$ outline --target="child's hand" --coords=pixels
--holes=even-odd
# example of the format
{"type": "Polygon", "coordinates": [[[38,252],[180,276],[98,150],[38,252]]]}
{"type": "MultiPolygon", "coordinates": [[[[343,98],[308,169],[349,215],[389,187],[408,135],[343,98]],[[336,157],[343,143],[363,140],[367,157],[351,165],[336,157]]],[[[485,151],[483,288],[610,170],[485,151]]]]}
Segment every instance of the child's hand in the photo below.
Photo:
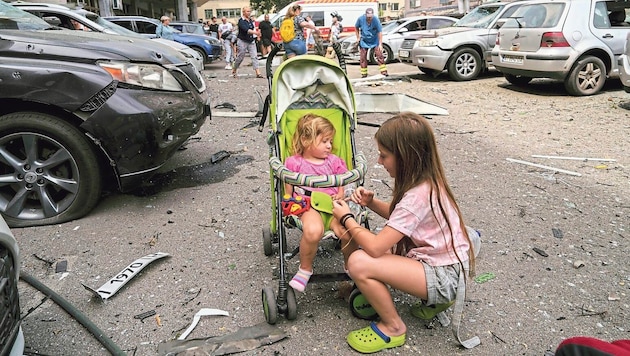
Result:
{"type": "Polygon", "coordinates": [[[346,214],[351,213],[348,205],[344,200],[340,199],[336,200],[333,200],[333,216],[338,220],[346,214]]]}
{"type": "Polygon", "coordinates": [[[336,194],[332,196],[333,201],[336,200],[344,199],[345,194],[344,193],[344,192],[340,190],[336,194]]]}
{"type": "Polygon", "coordinates": [[[351,200],[356,203],[359,204],[364,207],[369,205],[372,201],[374,197],[374,192],[366,189],[363,187],[358,187],[353,193],[351,197],[351,200]]]}

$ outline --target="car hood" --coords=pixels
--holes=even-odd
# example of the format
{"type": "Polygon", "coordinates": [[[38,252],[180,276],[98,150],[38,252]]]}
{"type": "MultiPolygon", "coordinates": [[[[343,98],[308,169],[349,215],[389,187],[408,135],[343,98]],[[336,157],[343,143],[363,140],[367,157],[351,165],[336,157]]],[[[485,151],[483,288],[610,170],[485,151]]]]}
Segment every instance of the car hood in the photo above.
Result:
{"type": "Polygon", "coordinates": [[[186,59],[177,50],[157,42],[144,39],[90,32],[63,30],[40,30],[36,31],[16,30],[0,30],[0,53],[7,56],[15,55],[25,58],[52,58],[56,57],[63,58],[74,58],[79,62],[83,61],[90,62],[106,59],[115,60],[126,60],[134,62],[150,62],[168,65],[186,63],[186,59]]]}
{"type": "Polygon", "coordinates": [[[428,37],[442,37],[448,35],[475,30],[478,28],[466,27],[448,27],[444,28],[432,30],[428,30],[416,31],[409,33],[410,34],[404,37],[407,39],[417,39],[421,37],[425,38],[428,37]]]}

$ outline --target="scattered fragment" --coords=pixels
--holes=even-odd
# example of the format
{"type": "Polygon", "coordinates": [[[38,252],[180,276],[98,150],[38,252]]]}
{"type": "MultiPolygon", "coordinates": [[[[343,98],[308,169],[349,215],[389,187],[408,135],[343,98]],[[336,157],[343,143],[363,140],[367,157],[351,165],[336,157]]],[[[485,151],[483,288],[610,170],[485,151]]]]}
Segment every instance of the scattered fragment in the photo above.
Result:
{"type": "Polygon", "coordinates": [[[139,273],[142,269],[155,260],[170,256],[170,254],[161,252],[150,254],[136,260],[108,281],[97,290],[95,290],[88,286],[82,283],[85,289],[91,292],[102,301],[109,299],[112,296],[132,278],[139,273]]]}
{"type": "Polygon", "coordinates": [[[580,260],[576,260],[573,264],[574,268],[578,269],[585,266],[585,263],[584,262],[580,260]]]}
{"type": "Polygon", "coordinates": [[[608,166],[604,164],[599,164],[601,165],[597,165],[593,168],[600,169],[607,169],[608,167],[608,166]]]}
{"type": "Polygon", "coordinates": [[[222,160],[230,156],[230,153],[224,150],[223,150],[216,153],[211,156],[211,163],[213,164],[222,160]]]}
{"type": "Polygon", "coordinates": [[[193,330],[197,325],[200,320],[201,316],[229,316],[228,312],[218,309],[206,308],[202,308],[194,315],[193,320],[191,324],[178,338],[178,340],[184,340],[193,330]]]}
{"type": "Polygon", "coordinates": [[[55,273],[66,272],[67,270],[67,260],[63,260],[61,261],[56,262],[55,273]]]}
{"type": "Polygon", "coordinates": [[[611,301],[616,301],[620,300],[620,297],[616,294],[618,293],[612,292],[611,292],[608,297],[608,300],[611,301]]]}
{"type": "Polygon", "coordinates": [[[60,278],[58,279],[61,280],[65,278],[69,275],[69,272],[63,272],[60,278]]]}
{"type": "Polygon", "coordinates": [[[147,318],[152,316],[156,315],[156,311],[154,310],[148,310],[150,311],[143,312],[134,316],[133,318],[136,319],[138,319],[142,321],[147,318]]]}
{"type": "Polygon", "coordinates": [[[281,340],[287,337],[286,333],[276,326],[264,322],[257,325],[241,328],[234,333],[222,336],[203,338],[199,338],[188,340],[176,340],[160,343],[158,350],[158,355],[176,355],[188,351],[201,355],[224,355],[252,350],[262,346],[266,346],[281,340]]]}
{"type": "Polygon", "coordinates": [[[554,156],[538,155],[532,155],[532,157],[537,158],[557,159],[566,160],[570,160],[589,161],[593,161],[612,162],[616,162],[616,160],[614,159],[597,158],[577,157],[554,156]]]}
{"type": "Polygon", "coordinates": [[[535,247],[533,249],[534,253],[535,252],[541,256],[546,257],[548,257],[548,255],[545,251],[535,247]]]}
{"type": "Polygon", "coordinates": [[[474,278],[475,282],[480,283],[478,284],[484,283],[495,278],[496,277],[494,273],[490,272],[486,272],[474,278]]]}
{"type": "Polygon", "coordinates": [[[213,117],[222,117],[243,118],[255,118],[257,113],[255,112],[239,112],[219,111],[213,111],[212,113],[213,117]]]}
{"type": "Polygon", "coordinates": [[[506,158],[507,161],[531,166],[539,168],[551,170],[557,172],[575,176],[581,176],[581,174],[576,172],[566,170],[552,167],[538,164],[526,161],[509,158],[506,158]]]}
{"type": "Polygon", "coordinates": [[[490,332],[495,340],[495,341],[499,341],[503,343],[507,343],[493,332],[491,330],[490,332]]]}
{"type": "Polygon", "coordinates": [[[559,238],[563,238],[563,233],[560,229],[556,228],[552,228],[552,232],[554,237],[559,238]]]}
{"type": "Polygon", "coordinates": [[[225,103],[218,104],[213,107],[216,108],[225,108],[233,110],[231,111],[236,111],[236,106],[228,102],[223,102],[225,103]]]}
{"type": "Polygon", "coordinates": [[[156,322],[157,326],[161,327],[162,325],[161,319],[159,314],[156,314],[155,317],[156,322]]]}
{"type": "Polygon", "coordinates": [[[73,231],[77,231],[80,227],[81,226],[77,226],[73,228],[73,231]]]}

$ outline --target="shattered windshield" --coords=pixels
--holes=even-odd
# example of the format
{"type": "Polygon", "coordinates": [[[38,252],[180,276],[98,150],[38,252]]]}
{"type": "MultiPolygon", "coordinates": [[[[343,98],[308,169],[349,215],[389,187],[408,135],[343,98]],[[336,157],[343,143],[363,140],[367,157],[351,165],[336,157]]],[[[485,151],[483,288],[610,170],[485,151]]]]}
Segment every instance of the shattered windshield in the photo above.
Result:
{"type": "Polygon", "coordinates": [[[504,5],[497,5],[495,6],[477,7],[454,24],[455,27],[460,27],[485,28],[489,26],[489,25],[500,12],[504,5]]]}
{"type": "Polygon", "coordinates": [[[0,29],[19,30],[43,30],[52,28],[47,22],[36,16],[15,7],[0,0],[0,29]]]}

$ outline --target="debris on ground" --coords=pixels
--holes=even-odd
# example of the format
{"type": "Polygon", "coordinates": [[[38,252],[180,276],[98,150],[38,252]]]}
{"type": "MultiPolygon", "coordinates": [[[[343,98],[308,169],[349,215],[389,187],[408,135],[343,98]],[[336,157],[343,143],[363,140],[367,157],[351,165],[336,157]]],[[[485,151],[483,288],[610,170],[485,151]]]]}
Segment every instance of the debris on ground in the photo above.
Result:
{"type": "Polygon", "coordinates": [[[224,150],[223,150],[216,153],[211,156],[211,163],[213,164],[218,162],[230,156],[230,153],[224,150]]]}

